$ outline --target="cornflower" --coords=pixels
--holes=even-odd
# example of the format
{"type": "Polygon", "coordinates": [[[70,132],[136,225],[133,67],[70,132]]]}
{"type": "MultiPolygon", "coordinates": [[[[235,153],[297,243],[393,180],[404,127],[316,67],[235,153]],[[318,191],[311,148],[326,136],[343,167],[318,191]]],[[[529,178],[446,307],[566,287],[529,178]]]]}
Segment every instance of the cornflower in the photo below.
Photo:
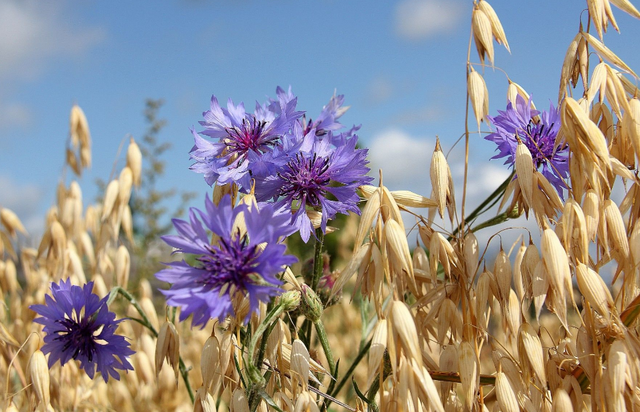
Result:
{"type": "Polygon", "coordinates": [[[190,153],[190,158],[196,162],[190,167],[193,171],[204,174],[205,181],[210,185],[217,183],[221,185],[236,182],[244,192],[249,192],[251,184],[251,179],[255,173],[252,165],[260,160],[261,156],[272,151],[278,145],[283,134],[289,131],[293,124],[304,113],[295,110],[297,102],[296,96],[277,88],[278,100],[262,105],[257,102],[254,114],[246,113],[244,102],[236,106],[230,98],[226,109],[221,107],[216,97],[212,96],[210,109],[203,113],[204,121],[199,122],[205,128],[201,133],[218,141],[210,142],[191,129],[195,144],[190,153]]]}
{"type": "Polygon", "coordinates": [[[288,136],[281,154],[273,159],[278,165],[277,172],[261,179],[256,179],[256,199],[261,202],[274,202],[274,207],[283,210],[291,215],[291,224],[299,231],[303,240],[307,243],[313,230],[313,225],[307,213],[307,208],[322,212],[321,229],[325,233],[327,221],[335,217],[337,213],[348,214],[349,210],[359,215],[357,187],[371,182],[372,178],[365,175],[369,172],[366,149],[356,149],[357,135],[346,137],[339,135],[335,136],[329,132],[325,137],[318,137],[314,128],[303,136],[301,127],[294,127],[292,135],[288,136]]]}
{"type": "Polygon", "coordinates": [[[190,208],[189,222],[174,218],[173,223],[178,235],[162,236],[163,240],[179,252],[196,255],[194,265],[183,261],[166,263],[168,267],[155,275],[158,279],[171,284],[171,289],[161,291],[166,296],[168,305],[181,307],[180,321],[192,315],[192,325],[204,327],[210,319],[224,320],[228,316],[235,316],[233,302],[236,297],[249,296],[250,309],[245,322],[251,313],[259,311],[259,302],[268,302],[272,297],[281,293],[279,286],[282,282],[276,276],[286,266],[296,262],[296,258],[285,254],[286,247],[279,241],[293,232],[288,223],[288,216],[277,214],[271,205],[263,205],[259,209],[241,204],[232,208],[231,199],[227,194],[216,207],[207,196],[204,211],[190,208]],[[211,245],[204,225],[220,238],[216,245],[211,245]],[[236,223],[241,214],[246,226],[246,233],[242,233],[236,223]]]}
{"type": "Polygon", "coordinates": [[[518,140],[525,144],[531,153],[535,169],[539,170],[556,189],[561,197],[566,186],[564,179],[568,178],[569,168],[568,162],[569,152],[568,144],[562,142],[556,143],[556,138],[561,126],[559,112],[551,103],[549,111],[532,110],[530,99],[527,103],[522,96],[517,95],[515,107],[510,101],[506,111],[498,111],[499,115],[495,117],[487,116],[497,130],[484,138],[498,144],[498,154],[491,158],[494,159],[506,157],[505,163],[513,167],[515,162],[515,157],[518,140]]]}
{"type": "Polygon", "coordinates": [[[92,292],[94,282],[89,282],[82,287],[73,285],[69,279],[51,284],[51,295],[45,295],[45,305],[31,305],[30,309],[41,315],[33,321],[44,325],[43,330],[46,334],[41,352],[49,354],[48,365],[50,369],[59,360],[62,367],[71,359],[79,360],[82,367],[92,380],[96,371],[100,372],[105,382],[108,382],[109,375],[119,381],[119,374],[115,369],[134,370],[127,357],[134,354],[125,338],[115,333],[118,325],[123,319],[115,320],[115,314],[109,310],[107,305],[108,295],[102,299],[92,292]]]}

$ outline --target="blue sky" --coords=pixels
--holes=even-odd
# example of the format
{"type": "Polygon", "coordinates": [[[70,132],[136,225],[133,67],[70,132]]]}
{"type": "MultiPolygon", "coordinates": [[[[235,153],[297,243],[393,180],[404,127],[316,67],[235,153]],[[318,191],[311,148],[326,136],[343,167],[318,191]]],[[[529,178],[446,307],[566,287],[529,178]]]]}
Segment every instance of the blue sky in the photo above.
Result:
{"type": "MultiPolygon", "coordinates": [[[[274,93],[276,86],[292,86],[301,108],[314,118],[335,91],[344,95],[351,109],[343,118],[343,125],[362,124],[360,138],[371,150],[372,167],[385,170],[385,182],[394,189],[409,188],[429,196],[428,168],[436,134],[447,151],[464,130],[465,69],[472,2],[459,0],[340,1],[248,0],[226,1],[185,0],[127,2],[0,0],[0,206],[12,208],[32,231],[43,225],[44,213],[54,200],[54,188],[61,176],[70,108],[75,102],[83,108],[88,119],[93,140],[93,168],[80,179],[86,204],[96,197],[94,178],[108,179],[121,141],[130,135],[139,138],[145,129],[142,113],[145,98],[163,98],[166,103],[160,115],[169,122],[161,137],[173,143],[166,177],[159,183],[166,187],[178,186],[201,193],[210,190],[201,177],[189,171],[188,151],[193,146],[188,128],[197,124],[213,93],[223,102],[229,97],[250,107],[274,93]]],[[[497,0],[490,2],[500,17],[513,53],[496,46],[496,64],[533,95],[539,109],[557,98],[560,69],[567,46],[578,30],[580,14],[586,7],[584,0],[541,0],[537,2],[497,0]]],[[[473,138],[471,205],[499,184],[508,173],[499,161],[487,162],[495,147],[475,134],[473,138]]],[[[633,68],[640,69],[640,23],[614,8],[623,35],[610,31],[604,42],[633,68]]],[[[507,82],[502,72],[488,68],[484,72],[489,89],[491,114],[505,107],[507,82]]],[[[462,165],[458,151],[449,157],[454,176],[460,175],[462,165]]],[[[473,49],[472,61],[479,61],[473,49]]]]}

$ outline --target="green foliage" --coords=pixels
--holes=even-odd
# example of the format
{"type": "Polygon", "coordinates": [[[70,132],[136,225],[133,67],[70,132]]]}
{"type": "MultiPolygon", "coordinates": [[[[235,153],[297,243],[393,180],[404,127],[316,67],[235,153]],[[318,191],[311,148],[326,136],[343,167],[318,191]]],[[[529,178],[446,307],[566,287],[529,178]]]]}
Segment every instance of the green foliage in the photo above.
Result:
{"type": "MultiPolygon", "coordinates": [[[[132,281],[136,282],[142,279],[149,279],[164,266],[159,262],[169,253],[158,253],[166,248],[159,236],[169,233],[172,229],[171,218],[178,217],[184,214],[188,202],[196,196],[193,192],[180,191],[175,188],[164,189],[162,181],[166,168],[166,160],[162,157],[171,147],[171,142],[161,140],[160,134],[167,122],[159,116],[159,111],[164,103],[162,99],[147,99],[145,103],[144,117],[147,125],[147,129],[141,139],[136,139],[143,157],[143,165],[141,183],[140,187],[134,190],[129,203],[133,221],[133,228],[134,244],[130,244],[122,234],[121,241],[126,244],[131,252],[131,265],[132,281]],[[178,206],[170,210],[167,204],[179,196],[178,206]]],[[[106,182],[98,180],[99,193],[104,193],[106,182]]]]}
{"type": "Polygon", "coordinates": [[[175,188],[163,189],[161,183],[165,172],[166,160],[162,157],[171,147],[171,143],[163,140],[159,137],[162,130],[166,125],[166,120],[159,117],[159,112],[163,104],[163,100],[146,99],[144,115],[148,127],[139,144],[143,159],[143,165],[141,185],[139,189],[134,191],[130,201],[130,205],[133,221],[134,240],[132,261],[132,265],[139,278],[148,278],[162,268],[157,254],[153,254],[151,248],[164,246],[160,241],[160,236],[168,233],[172,230],[171,218],[183,215],[188,202],[195,197],[195,193],[191,192],[180,191],[175,188]],[[178,206],[170,212],[166,204],[178,195],[180,200],[178,206]]]}

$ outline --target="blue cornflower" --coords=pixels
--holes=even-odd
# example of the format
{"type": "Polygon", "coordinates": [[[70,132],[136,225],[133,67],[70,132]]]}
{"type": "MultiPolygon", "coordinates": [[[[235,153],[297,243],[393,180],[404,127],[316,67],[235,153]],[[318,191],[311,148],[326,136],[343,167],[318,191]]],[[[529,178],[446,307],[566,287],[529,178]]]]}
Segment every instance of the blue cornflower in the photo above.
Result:
{"type": "Polygon", "coordinates": [[[312,223],[306,212],[307,207],[322,212],[321,227],[325,233],[327,220],[333,218],[338,213],[346,214],[350,211],[359,214],[357,188],[370,182],[372,178],[367,176],[368,170],[367,149],[356,149],[357,136],[353,135],[346,138],[341,135],[334,136],[330,131],[325,137],[318,137],[314,128],[304,135],[301,127],[294,127],[292,134],[285,139],[281,155],[273,157],[278,164],[277,173],[256,180],[256,199],[261,202],[273,201],[275,207],[291,214],[291,222],[306,243],[314,229],[312,223]]]}
{"type": "Polygon", "coordinates": [[[172,284],[171,289],[161,291],[167,298],[167,305],[181,307],[181,321],[193,314],[192,325],[204,327],[210,319],[224,320],[227,316],[235,314],[232,302],[237,295],[249,296],[250,308],[248,315],[259,310],[259,302],[267,302],[282,291],[278,286],[282,283],[276,276],[286,266],[296,262],[296,258],[285,254],[286,246],[280,243],[281,238],[289,235],[294,230],[288,225],[289,217],[276,212],[271,205],[264,205],[259,209],[241,204],[232,208],[231,199],[227,194],[216,207],[208,196],[205,200],[205,212],[191,207],[188,222],[177,219],[172,220],[178,235],[162,236],[163,240],[179,252],[197,255],[193,266],[183,261],[167,263],[168,267],[155,275],[158,279],[172,284]],[[216,245],[211,245],[203,224],[220,238],[216,245]],[[235,224],[239,217],[243,217],[247,232],[242,234],[235,224]]]}
{"type": "Polygon", "coordinates": [[[498,154],[491,159],[507,157],[505,163],[513,167],[518,143],[516,136],[525,144],[531,153],[534,165],[557,190],[561,197],[566,186],[565,180],[569,175],[569,149],[565,142],[556,144],[556,139],[561,125],[559,111],[551,103],[549,111],[541,111],[531,109],[531,101],[527,101],[518,94],[515,107],[510,101],[506,111],[498,111],[499,115],[495,117],[487,116],[496,128],[496,132],[490,134],[484,138],[498,144],[498,154]]]}
{"type": "Polygon", "coordinates": [[[210,186],[217,182],[221,185],[234,182],[238,183],[240,189],[246,192],[250,189],[250,181],[254,172],[252,164],[264,154],[270,152],[278,145],[282,135],[289,131],[295,121],[302,116],[303,112],[296,111],[297,98],[290,92],[277,88],[278,100],[261,105],[257,102],[254,114],[246,113],[243,102],[236,106],[229,99],[226,110],[220,106],[216,97],[212,96],[210,110],[203,113],[204,121],[199,122],[204,128],[202,134],[218,140],[211,142],[192,130],[195,144],[190,153],[190,158],[196,162],[190,168],[194,171],[204,174],[205,180],[210,186]]]}
{"type": "Polygon", "coordinates": [[[127,357],[134,354],[125,338],[115,333],[118,325],[123,319],[115,320],[115,314],[108,309],[107,302],[108,296],[101,299],[92,292],[94,282],[90,282],[82,287],[73,285],[69,279],[51,284],[51,296],[45,295],[45,305],[31,305],[30,309],[41,315],[33,321],[44,325],[43,330],[46,334],[41,352],[49,355],[48,364],[50,368],[59,360],[62,367],[71,359],[80,360],[80,365],[92,379],[96,370],[100,373],[106,383],[110,376],[119,381],[119,374],[115,369],[134,370],[127,357]]]}
{"type": "Polygon", "coordinates": [[[344,127],[338,120],[350,107],[343,107],[344,101],[344,95],[336,95],[334,94],[327,105],[324,106],[319,116],[315,120],[311,119],[306,123],[304,130],[304,134],[307,134],[310,130],[315,129],[316,135],[319,136],[323,136],[330,132],[334,132],[344,127]]]}

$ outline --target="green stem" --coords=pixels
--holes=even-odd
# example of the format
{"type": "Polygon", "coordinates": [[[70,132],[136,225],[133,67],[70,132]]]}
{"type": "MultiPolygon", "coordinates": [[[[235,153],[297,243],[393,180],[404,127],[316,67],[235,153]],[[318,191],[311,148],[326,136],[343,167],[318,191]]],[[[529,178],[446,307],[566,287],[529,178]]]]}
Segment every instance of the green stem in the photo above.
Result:
{"type": "Polygon", "coordinates": [[[265,379],[260,374],[259,370],[262,364],[264,354],[263,345],[266,349],[267,334],[262,341],[258,356],[258,358],[254,359],[255,349],[258,341],[267,330],[271,331],[271,326],[286,309],[285,304],[281,302],[268,312],[264,320],[260,324],[252,337],[248,347],[248,353],[249,359],[246,364],[249,372],[250,388],[248,388],[249,392],[249,399],[250,411],[255,411],[259,403],[259,398],[258,393],[264,384],[265,379]]]}
{"type": "Polygon", "coordinates": [[[361,349],[344,376],[341,379],[330,394],[332,397],[336,397],[344,385],[345,385],[349,378],[355,370],[360,361],[361,361],[368,352],[371,346],[372,340],[369,340],[361,349]]]}
{"type": "Polygon", "coordinates": [[[309,348],[311,343],[311,329],[312,323],[309,319],[305,319],[303,323],[301,328],[302,334],[303,335],[301,340],[305,345],[305,347],[309,348]]]}
{"type": "MultiPolygon", "coordinates": [[[[114,300],[117,294],[119,294],[129,301],[132,306],[137,310],[142,319],[134,319],[147,328],[156,339],[158,337],[158,333],[149,320],[146,314],[137,301],[134,296],[121,287],[117,286],[111,290],[107,304],[108,305],[114,300]]],[[[181,356],[179,358],[179,369],[192,403],[192,405],[195,401],[195,397],[188,376],[189,369],[187,369],[181,356]]]]}
{"type": "MultiPolygon", "coordinates": [[[[248,350],[250,365],[258,365],[254,360],[254,354],[256,346],[258,341],[273,321],[277,319],[285,310],[285,304],[279,303],[268,313],[263,321],[258,327],[251,339],[248,350]]],[[[260,364],[263,362],[260,360],[260,364]]]]}
{"type": "MultiPolygon", "coordinates": [[[[506,188],[513,178],[515,172],[512,172],[507,179],[477,207],[465,218],[465,222],[470,222],[483,212],[483,209],[493,201],[505,192],[506,188]]],[[[454,231],[451,238],[455,237],[458,232],[463,228],[459,225],[454,231]]]]}
{"type": "MultiPolygon", "coordinates": [[[[329,365],[329,369],[331,374],[332,380],[328,389],[326,393],[331,393],[332,390],[337,378],[337,373],[336,366],[330,345],[329,345],[327,333],[321,320],[317,320],[315,323],[315,328],[320,342],[322,346],[329,365]]],[[[326,398],[321,409],[323,411],[329,406],[330,402],[326,398]]]]}
{"type": "Polygon", "coordinates": [[[324,234],[321,228],[317,228],[316,231],[316,237],[317,237],[314,250],[314,258],[312,280],[310,287],[315,291],[313,292],[317,292],[318,284],[323,271],[323,262],[322,253],[324,238],[324,234]]]}
{"type": "Polygon", "coordinates": [[[508,212],[504,212],[492,218],[473,227],[472,230],[473,232],[502,223],[508,220],[509,218],[510,213],[508,212]]]}

